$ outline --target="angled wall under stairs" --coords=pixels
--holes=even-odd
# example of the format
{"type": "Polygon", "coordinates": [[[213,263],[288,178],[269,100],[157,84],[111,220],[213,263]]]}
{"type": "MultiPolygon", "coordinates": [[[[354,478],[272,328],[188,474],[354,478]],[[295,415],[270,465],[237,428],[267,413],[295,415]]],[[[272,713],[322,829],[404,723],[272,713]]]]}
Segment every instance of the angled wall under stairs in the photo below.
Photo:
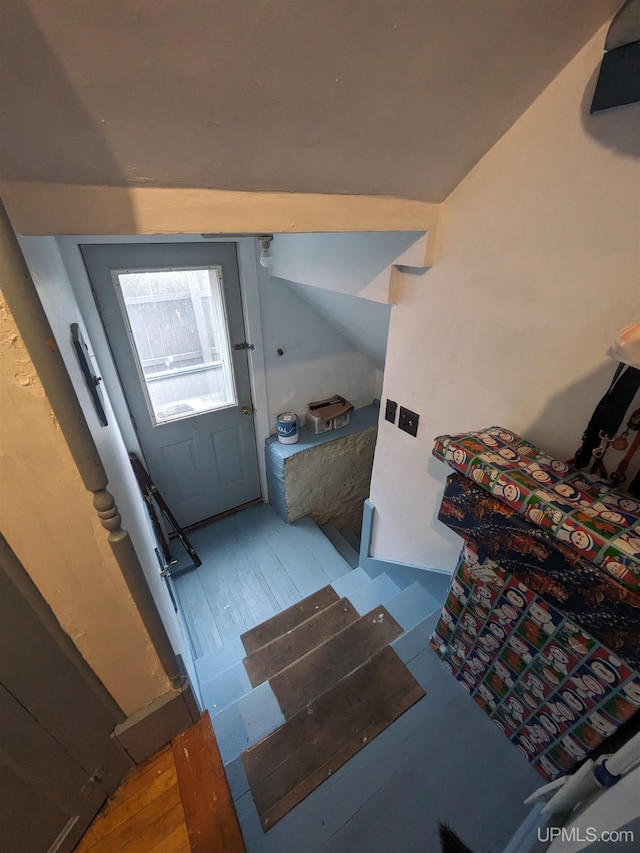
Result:
{"type": "Polygon", "coordinates": [[[399,300],[405,275],[416,275],[424,272],[432,265],[435,240],[435,222],[430,232],[376,232],[332,234],[287,234],[275,235],[271,249],[273,257],[272,278],[284,283],[357,349],[367,356],[380,372],[384,370],[391,306],[399,300]]]}

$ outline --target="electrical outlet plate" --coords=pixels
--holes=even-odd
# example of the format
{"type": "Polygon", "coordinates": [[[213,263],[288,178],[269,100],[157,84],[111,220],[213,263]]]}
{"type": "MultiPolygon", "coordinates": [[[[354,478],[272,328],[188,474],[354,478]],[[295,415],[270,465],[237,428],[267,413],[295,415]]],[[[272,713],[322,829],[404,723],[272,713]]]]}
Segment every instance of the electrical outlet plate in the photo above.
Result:
{"type": "Polygon", "coordinates": [[[387,399],[386,403],[385,414],[385,420],[389,421],[390,423],[395,424],[396,415],[397,411],[397,402],[387,399]]]}
{"type": "Polygon", "coordinates": [[[419,416],[418,414],[401,406],[400,409],[400,414],[398,423],[398,427],[414,437],[417,435],[419,416]]]}

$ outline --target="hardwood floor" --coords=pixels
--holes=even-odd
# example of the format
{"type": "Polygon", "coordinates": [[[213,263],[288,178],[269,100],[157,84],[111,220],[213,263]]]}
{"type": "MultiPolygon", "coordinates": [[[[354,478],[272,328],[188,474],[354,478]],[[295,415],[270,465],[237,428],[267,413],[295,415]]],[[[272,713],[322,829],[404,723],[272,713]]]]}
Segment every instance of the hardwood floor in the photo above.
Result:
{"type": "Polygon", "coordinates": [[[93,822],[76,848],[75,853],[187,853],[245,853],[245,848],[209,718],[206,712],[197,723],[140,766],[133,770],[93,822]]]}
{"type": "Polygon", "coordinates": [[[167,746],[130,774],[92,824],[76,849],[76,853],[109,853],[126,849],[129,853],[145,853],[152,850],[161,850],[165,853],[181,853],[191,851],[171,745],[167,746]]]}

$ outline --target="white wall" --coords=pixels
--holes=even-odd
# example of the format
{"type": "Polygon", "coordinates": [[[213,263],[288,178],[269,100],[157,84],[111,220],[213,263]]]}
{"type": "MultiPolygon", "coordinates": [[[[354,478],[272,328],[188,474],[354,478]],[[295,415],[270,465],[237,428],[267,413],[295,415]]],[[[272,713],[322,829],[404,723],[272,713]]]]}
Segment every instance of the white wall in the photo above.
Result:
{"type": "Polygon", "coordinates": [[[389,285],[392,263],[424,267],[427,239],[423,232],[366,232],[334,234],[330,233],[276,234],[271,245],[273,260],[272,274],[287,280],[384,303],[390,303],[389,285]]]}
{"type": "MultiPolygon", "coordinates": [[[[190,658],[167,588],[159,575],[159,565],[154,551],[155,545],[144,506],[128,457],[126,447],[116,421],[109,396],[103,382],[102,389],[109,424],[105,427],[101,426],[96,415],[71,341],[70,323],[78,322],[90,348],[101,333],[95,326],[88,332],[55,238],[51,237],[23,237],[20,241],[39,296],[50,323],[64,361],[82,406],[109,480],[108,490],[113,494],[122,517],[123,527],[128,530],[142,565],[154,599],[170,637],[173,647],[189,666],[190,658]]],[[[124,627],[118,615],[118,608],[128,606],[116,596],[114,602],[103,599],[102,614],[114,635],[121,635],[124,627]],[[109,607],[116,608],[108,613],[109,607]]],[[[79,611],[79,619],[89,620],[96,619],[86,607],[86,602],[78,597],[75,604],[79,611]]],[[[97,373],[101,375],[112,366],[104,358],[94,362],[97,373]]],[[[126,654],[117,663],[117,669],[124,673],[129,668],[126,654]]],[[[71,585],[66,593],[72,600],[78,591],[71,585]]],[[[87,572],[99,572],[99,566],[86,565],[87,572]]],[[[131,660],[140,651],[130,649],[131,660]]],[[[89,663],[95,666],[95,661],[85,653],[89,663]]],[[[137,674],[138,679],[144,679],[144,671],[137,674]]],[[[85,295],[92,304],[90,291],[85,295]]],[[[149,703],[159,693],[149,697],[149,703]]]]}
{"type": "Polygon", "coordinates": [[[376,395],[377,370],[373,362],[344,337],[306,302],[283,280],[272,277],[260,266],[259,279],[260,302],[269,416],[271,434],[275,432],[276,415],[284,411],[295,411],[300,415],[305,414],[308,402],[338,393],[350,400],[358,408],[370,404],[376,395]],[[278,356],[277,349],[283,349],[284,355],[278,356]]]}
{"type": "Polygon", "coordinates": [[[383,371],[386,356],[389,322],[392,306],[318,287],[288,281],[287,283],[293,290],[357,349],[364,353],[373,363],[379,371],[383,371]]]}
{"type": "Polygon", "coordinates": [[[441,214],[439,250],[435,267],[420,277],[407,277],[402,301],[392,311],[383,395],[420,413],[419,437],[411,438],[381,418],[370,496],[377,510],[373,544],[374,556],[452,570],[461,541],[435,519],[448,469],[431,457],[434,436],[500,424],[517,431],[562,459],[573,455],[592,409],[608,385],[615,364],[603,356],[618,330],[640,310],[640,109],[637,105],[592,116],[587,115],[606,31],[603,27],[446,200],[441,214]]]}
{"type": "Polygon", "coordinates": [[[0,509],[4,537],[48,603],[62,627],[123,711],[130,716],[171,688],[109,546],[106,533],[92,505],[92,495],[85,488],[39,378],[9,310],[0,293],[0,409],[3,423],[0,432],[0,509]]]}

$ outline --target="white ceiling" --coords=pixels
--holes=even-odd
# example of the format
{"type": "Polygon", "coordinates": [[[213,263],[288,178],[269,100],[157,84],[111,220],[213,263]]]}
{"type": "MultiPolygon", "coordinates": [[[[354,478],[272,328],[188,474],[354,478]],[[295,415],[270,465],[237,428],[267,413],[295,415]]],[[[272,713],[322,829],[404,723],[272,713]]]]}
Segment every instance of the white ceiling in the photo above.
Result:
{"type": "Polygon", "coordinates": [[[134,184],[248,190],[383,194],[442,201],[615,9],[622,0],[152,0],[0,0],[0,92],[3,122],[0,138],[0,169],[4,180],[127,185],[134,184]]]}

